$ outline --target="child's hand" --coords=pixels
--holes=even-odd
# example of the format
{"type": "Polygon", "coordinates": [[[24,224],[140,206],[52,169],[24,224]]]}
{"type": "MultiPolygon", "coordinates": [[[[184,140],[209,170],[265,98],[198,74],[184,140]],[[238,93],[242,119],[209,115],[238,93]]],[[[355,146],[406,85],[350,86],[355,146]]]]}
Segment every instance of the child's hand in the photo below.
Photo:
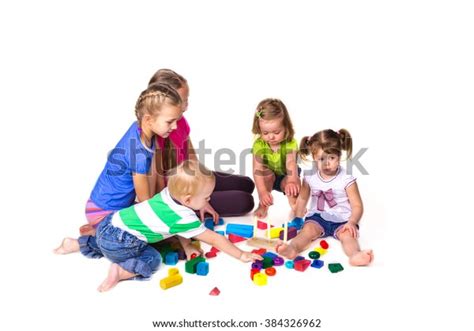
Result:
{"type": "Polygon", "coordinates": [[[219,220],[219,215],[209,203],[207,203],[203,208],[199,210],[200,214],[201,221],[204,222],[205,216],[205,214],[210,214],[213,219],[215,224],[217,225],[219,220]]]}
{"type": "Polygon", "coordinates": [[[273,197],[271,193],[269,192],[264,192],[263,194],[259,195],[259,199],[263,206],[268,207],[272,205],[273,205],[273,197]]]}
{"type": "Polygon", "coordinates": [[[252,262],[256,260],[263,260],[263,257],[260,255],[253,253],[243,251],[239,259],[243,262],[252,262]]]}
{"type": "Polygon", "coordinates": [[[345,231],[349,231],[349,232],[353,238],[358,238],[359,235],[358,230],[356,224],[349,222],[348,222],[342,227],[341,232],[341,233],[345,231]]]}
{"type": "Polygon", "coordinates": [[[198,256],[200,256],[203,254],[203,250],[198,248],[195,246],[189,243],[189,244],[183,246],[187,259],[188,260],[190,260],[192,255],[195,254],[198,256]]]}
{"type": "Polygon", "coordinates": [[[285,188],[285,194],[288,196],[296,196],[299,194],[300,186],[295,183],[292,182],[288,182],[285,188]]]}

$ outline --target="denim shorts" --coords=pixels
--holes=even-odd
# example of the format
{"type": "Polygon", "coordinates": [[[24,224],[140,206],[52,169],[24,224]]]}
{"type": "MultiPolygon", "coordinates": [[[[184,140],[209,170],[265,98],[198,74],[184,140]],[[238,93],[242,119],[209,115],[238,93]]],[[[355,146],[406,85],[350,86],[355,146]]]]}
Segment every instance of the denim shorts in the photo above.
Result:
{"type": "MultiPolygon", "coordinates": [[[[322,218],[320,214],[316,213],[305,219],[305,223],[311,222],[312,223],[318,224],[323,230],[321,237],[325,237],[332,236],[336,239],[338,239],[337,235],[336,237],[337,232],[341,227],[347,223],[348,222],[343,222],[339,223],[327,221],[322,218]]],[[[359,229],[359,225],[356,225],[357,229],[359,229]]]]}
{"type": "MultiPolygon", "coordinates": [[[[283,180],[287,175],[285,174],[283,175],[275,175],[275,181],[272,189],[282,193],[285,194],[282,190],[281,188],[281,184],[283,180]]],[[[299,176],[301,172],[301,168],[299,166],[298,168],[298,176],[299,176]]]]}

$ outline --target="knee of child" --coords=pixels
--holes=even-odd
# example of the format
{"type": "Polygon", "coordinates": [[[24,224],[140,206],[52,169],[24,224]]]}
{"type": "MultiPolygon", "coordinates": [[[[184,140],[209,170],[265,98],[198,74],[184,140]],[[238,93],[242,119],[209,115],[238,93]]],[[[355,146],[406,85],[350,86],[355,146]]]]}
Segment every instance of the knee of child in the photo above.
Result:
{"type": "Polygon", "coordinates": [[[305,235],[312,241],[316,240],[317,239],[322,235],[322,231],[320,227],[311,222],[309,222],[304,224],[302,232],[307,234],[305,235]]]}
{"type": "Polygon", "coordinates": [[[149,264],[152,271],[152,273],[154,273],[158,270],[160,266],[162,261],[161,256],[158,252],[157,256],[156,254],[152,260],[151,260],[149,264]]]}

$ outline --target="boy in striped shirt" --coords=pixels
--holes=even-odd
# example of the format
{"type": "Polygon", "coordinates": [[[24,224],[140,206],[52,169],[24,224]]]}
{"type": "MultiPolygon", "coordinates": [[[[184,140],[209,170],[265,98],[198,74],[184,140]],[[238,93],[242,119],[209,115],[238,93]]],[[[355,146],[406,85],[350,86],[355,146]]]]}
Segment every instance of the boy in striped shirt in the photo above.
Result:
{"type": "Polygon", "coordinates": [[[209,200],[215,185],[215,178],[212,173],[197,161],[187,160],[175,168],[169,178],[167,187],[150,199],[121,210],[109,216],[101,222],[96,231],[96,236],[82,236],[77,239],[65,238],[60,246],[54,252],[58,254],[66,254],[80,251],[84,255],[91,258],[100,258],[104,256],[112,261],[108,276],[98,288],[100,292],[106,291],[114,287],[119,281],[127,279],[148,279],[158,269],[161,262],[161,254],[149,244],[158,242],[170,237],[177,235],[187,255],[196,249],[191,244],[191,238],[195,238],[211,245],[243,262],[248,262],[263,259],[259,255],[241,250],[224,237],[205,228],[194,211],[202,208],[209,200]]]}

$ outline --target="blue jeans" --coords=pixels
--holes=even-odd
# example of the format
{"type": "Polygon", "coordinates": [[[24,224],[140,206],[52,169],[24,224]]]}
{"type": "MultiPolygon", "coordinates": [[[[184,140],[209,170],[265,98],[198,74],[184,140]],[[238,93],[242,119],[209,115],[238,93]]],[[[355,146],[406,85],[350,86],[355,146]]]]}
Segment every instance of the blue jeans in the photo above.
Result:
{"type": "Polygon", "coordinates": [[[157,271],[161,263],[161,255],[157,250],[135,236],[127,232],[112,225],[111,220],[113,214],[106,217],[98,226],[96,232],[96,236],[82,236],[78,239],[81,253],[87,257],[92,258],[98,258],[105,257],[114,263],[116,263],[126,270],[137,275],[134,279],[149,279],[151,275],[157,271]]]}

